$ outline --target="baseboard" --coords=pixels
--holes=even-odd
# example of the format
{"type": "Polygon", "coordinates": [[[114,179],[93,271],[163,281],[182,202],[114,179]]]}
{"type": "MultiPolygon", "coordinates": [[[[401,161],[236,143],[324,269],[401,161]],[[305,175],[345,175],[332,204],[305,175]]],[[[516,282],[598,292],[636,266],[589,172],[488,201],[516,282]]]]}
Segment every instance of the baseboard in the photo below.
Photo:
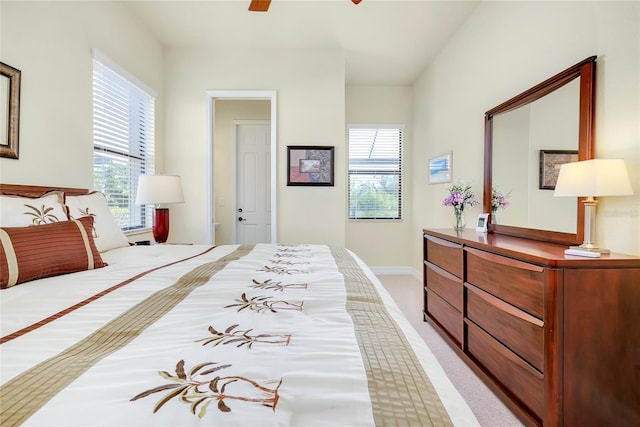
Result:
{"type": "Polygon", "coordinates": [[[375,275],[410,275],[414,277],[419,280],[422,280],[422,274],[415,269],[411,267],[370,267],[375,275]]]}

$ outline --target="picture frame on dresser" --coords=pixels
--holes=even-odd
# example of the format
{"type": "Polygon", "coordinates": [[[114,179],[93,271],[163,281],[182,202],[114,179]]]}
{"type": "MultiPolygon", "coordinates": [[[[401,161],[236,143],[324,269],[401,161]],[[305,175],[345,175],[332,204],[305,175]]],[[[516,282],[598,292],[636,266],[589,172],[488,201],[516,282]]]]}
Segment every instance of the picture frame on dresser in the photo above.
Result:
{"type": "Polygon", "coordinates": [[[488,229],[488,220],[489,214],[487,213],[482,213],[478,215],[476,223],[476,231],[479,232],[486,233],[488,229]]]}

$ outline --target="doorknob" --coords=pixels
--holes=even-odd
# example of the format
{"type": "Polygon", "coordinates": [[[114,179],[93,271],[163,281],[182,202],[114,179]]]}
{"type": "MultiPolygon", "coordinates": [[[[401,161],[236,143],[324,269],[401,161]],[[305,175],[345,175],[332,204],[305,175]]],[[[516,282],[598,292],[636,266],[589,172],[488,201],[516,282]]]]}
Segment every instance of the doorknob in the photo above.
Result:
{"type": "Polygon", "coordinates": [[[238,217],[238,221],[240,221],[241,222],[247,220],[241,217],[238,217]]]}

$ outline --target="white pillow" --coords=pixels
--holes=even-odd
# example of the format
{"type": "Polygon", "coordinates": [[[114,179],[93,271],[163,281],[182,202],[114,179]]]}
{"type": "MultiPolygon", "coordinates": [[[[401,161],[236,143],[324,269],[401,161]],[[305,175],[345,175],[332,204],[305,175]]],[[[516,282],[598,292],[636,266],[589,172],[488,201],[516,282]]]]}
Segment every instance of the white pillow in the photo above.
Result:
{"type": "Polygon", "coordinates": [[[8,195],[0,195],[0,227],[21,227],[46,224],[68,220],[66,208],[64,204],[64,193],[61,191],[52,191],[40,196],[32,197],[8,195]]]}
{"type": "Polygon", "coordinates": [[[114,248],[125,247],[129,245],[127,238],[120,228],[115,219],[108,208],[106,200],[103,194],[99,192],[93,192],[86,195],[74,196],[67,196],[66,201],[69,211],[69,217],[73,219],[77,219],[84,216],[94,216],[94,225],[93,234],[95,245],[99,252],[104,252],[114,248]]]}

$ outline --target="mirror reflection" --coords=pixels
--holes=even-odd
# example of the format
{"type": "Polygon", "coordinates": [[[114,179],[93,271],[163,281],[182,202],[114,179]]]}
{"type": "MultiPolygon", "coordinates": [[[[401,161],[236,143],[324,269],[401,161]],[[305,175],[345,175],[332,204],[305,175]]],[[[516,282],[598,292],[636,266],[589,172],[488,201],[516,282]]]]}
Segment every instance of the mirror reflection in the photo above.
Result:
{"type": "Polygon", "coordinates": [[[9,77],[0,74],[0,140],[3,145],[8,145],[9,135],[9,96],[10,82],[9,77]]]}
{"type": "Polygon", "coordinates": [[[582,200],[553,198],[553,190],[560,164],[569,161],[592,159],[594,154],[595,88],[596,56],[591,56],[495,107],[485,113],[485,144],[483,206],[484,212],[491,212],[489,230],[494,233],[563,244],[577,244],[583,241],[584,210],[580,205],[582,200]],[[492,189],[509,195],[509,206],[493,215],[492,189]]]}
{"type": "Polygon", "coordinates": [[[497,115],[493,116],[492,179],[493,188],[508,197],[508,206],[495,212],[492,222],[496,224],[570,233],[577,233],[576,198],[553,198],[553,189],[541,183],[541,169],[552,174],[557,173],[560,163],[550,164],[541,162],[540,151],[575,151],[577,158],[579,135],[579,119],[580,79],[578,78],[535,101],[497,115]]]}

